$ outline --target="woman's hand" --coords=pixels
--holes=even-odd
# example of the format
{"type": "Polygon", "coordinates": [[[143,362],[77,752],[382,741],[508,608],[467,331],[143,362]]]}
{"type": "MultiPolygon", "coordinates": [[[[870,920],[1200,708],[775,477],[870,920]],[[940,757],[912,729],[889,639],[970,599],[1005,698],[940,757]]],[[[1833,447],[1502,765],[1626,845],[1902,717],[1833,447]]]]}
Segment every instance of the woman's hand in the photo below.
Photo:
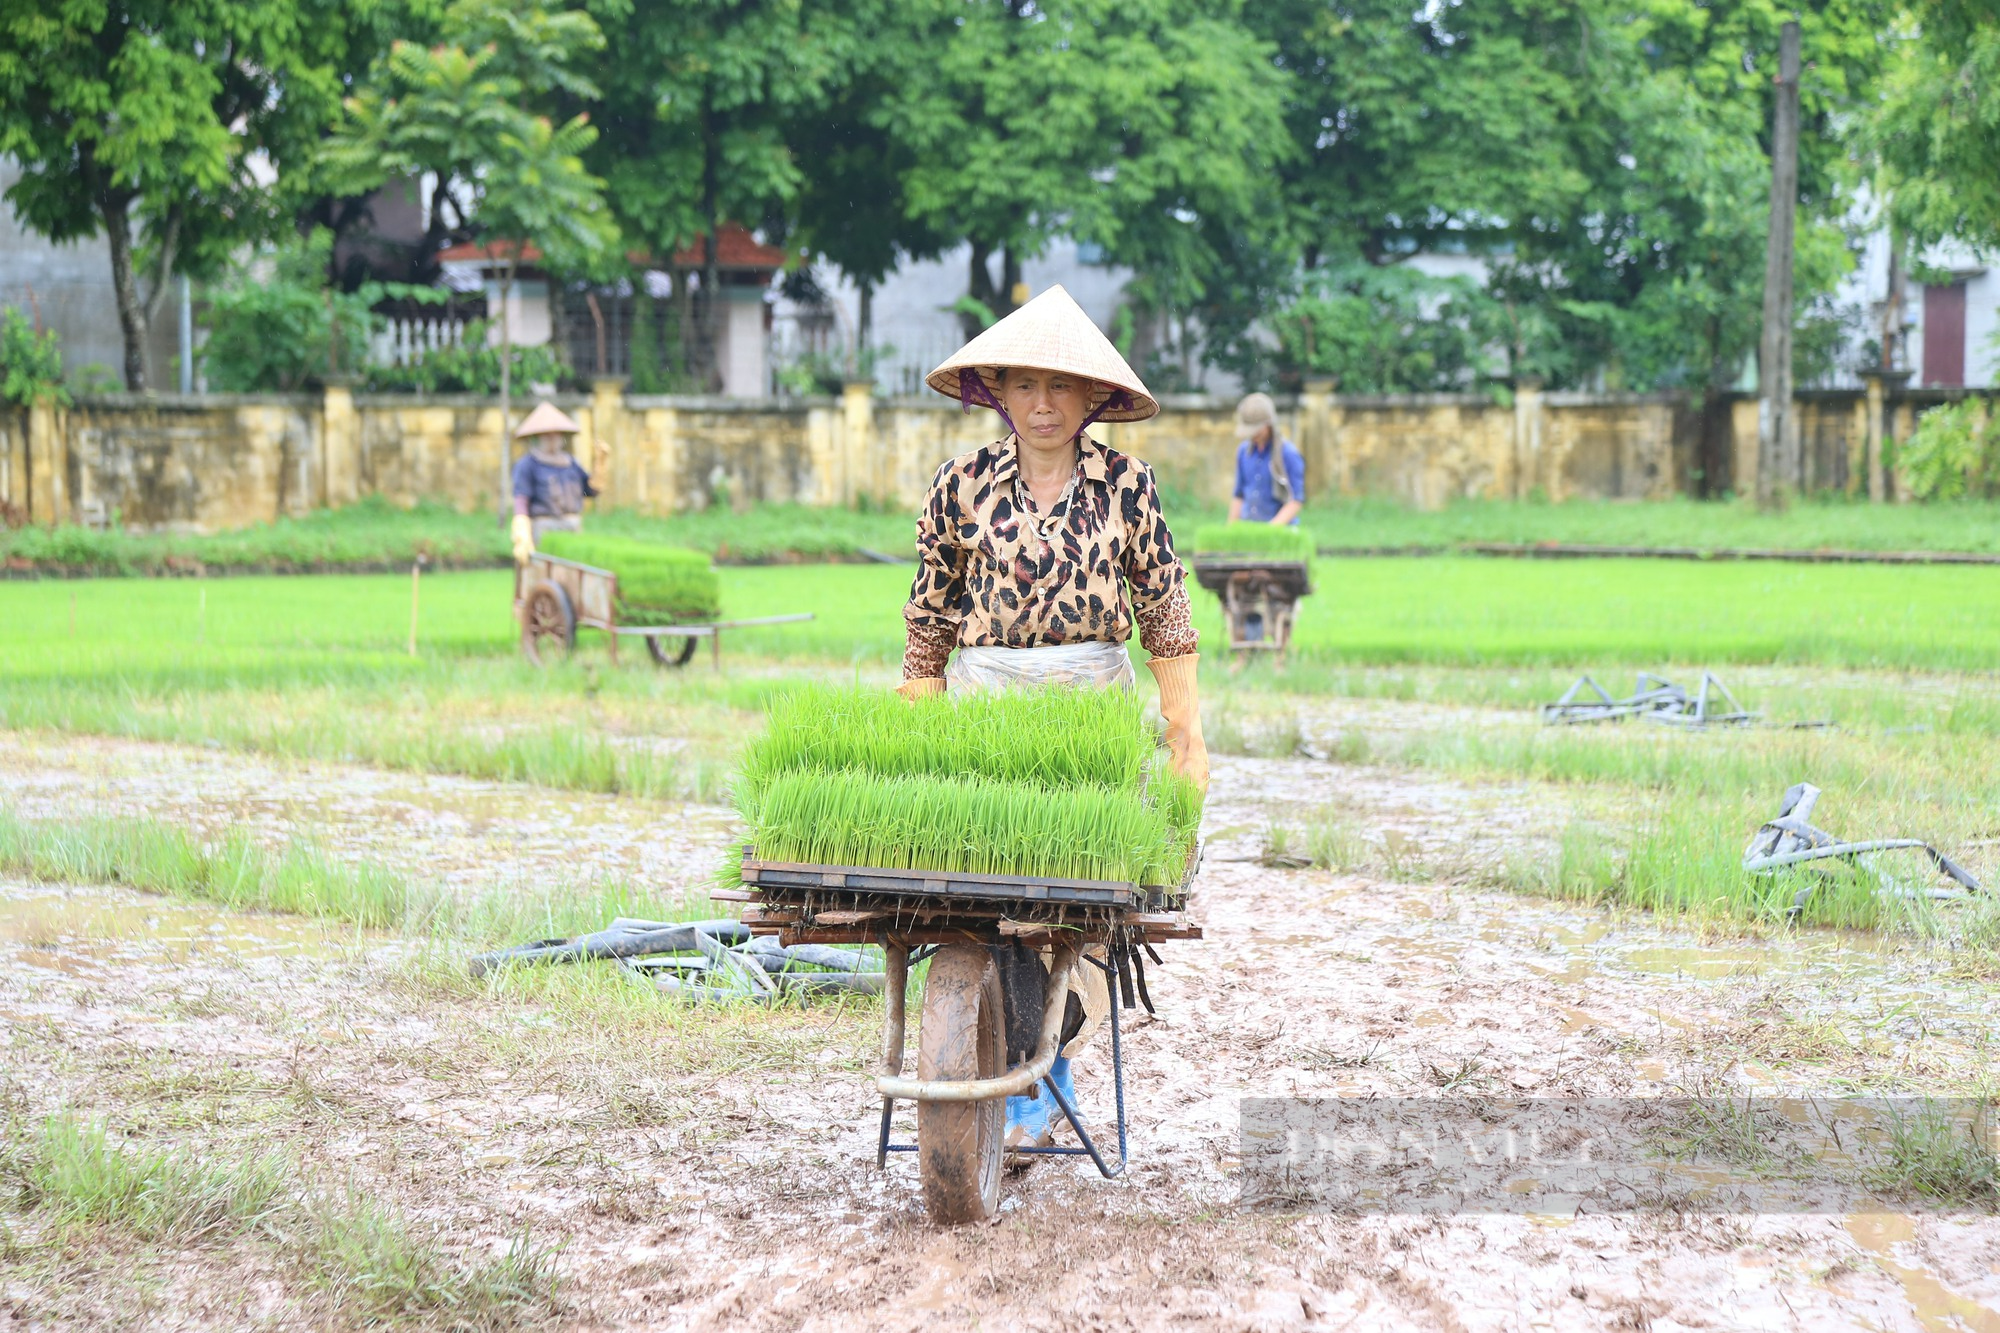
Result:
{"type": "Polygon", "coordinates": [[[946,687],[946,681],[940,677],[926,677],[906,680],[896,687],[895,692],[908,701],[944,694],[946,687]]]}

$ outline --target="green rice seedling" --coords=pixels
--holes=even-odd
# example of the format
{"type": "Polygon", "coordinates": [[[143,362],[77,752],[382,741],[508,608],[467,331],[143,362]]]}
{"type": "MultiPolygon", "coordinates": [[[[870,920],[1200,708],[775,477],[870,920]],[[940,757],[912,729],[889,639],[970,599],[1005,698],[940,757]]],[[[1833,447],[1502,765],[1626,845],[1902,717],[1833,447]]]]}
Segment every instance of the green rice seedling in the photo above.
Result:
{"type": "Polygon", "coordinates": [[[254,1228],[284,1207],[292,1196],[286,1164],[272,1155],[229,1163],[206,1161],[182,1149],[152,1150],[114,1145],[101,1122],[82,1123],[65,1115],[52,1115],[35,1127],[11,1129],[4,1162],[28,1206],[47,1211],[59,1225],[119,1227],[145,1240],[188,1246],[254,1228]]]}
{"type": "Polygon", "coordinates": [[[751,836],[760,858],[807,863],[883,866],[989,875],[1035,875],[1146,883],[1180,882],[1182,867],[1170,864],[1175,853],[1165,812],[1133,795],[1089,787],[1058,791],[1023,783],[924,777],[887,778],[857,773],[811,771],[780,774],[765,787],[753,812],[751,836]]]}
{"type": "Polygon", "coordinates": [[[537,547],[548,555],[609,570],[617,575],[620,619],[632,623],[645,623],[648,618],[671,622],[715,619],[720,611],[720,583],[706,553],[589,533],[549,532],[540,539],[537,547]]]}
{"type": "Polygon", "coordinates": [[[1192,550],[1197,554],[1270,557],[1276,560],[1310,562],[1316,552],[1313,536],[1302,528],[1249,522],[1220,524],[1205,524],[1195,530],[1192,550]]]}
{"type": "Polygon", "coordinates": [[[883,690],[812,688],[789,695],[771,705],[766,730],[745,750],[736,790],[739,802],[751,803],[776,774],[814,769],[875,775],[981,778],[1061,790],[1087,785],[1136,794],[1158,743],[1133,695],[1111,690],[1052,690],[936,697],[911,703],[883,690]]]}

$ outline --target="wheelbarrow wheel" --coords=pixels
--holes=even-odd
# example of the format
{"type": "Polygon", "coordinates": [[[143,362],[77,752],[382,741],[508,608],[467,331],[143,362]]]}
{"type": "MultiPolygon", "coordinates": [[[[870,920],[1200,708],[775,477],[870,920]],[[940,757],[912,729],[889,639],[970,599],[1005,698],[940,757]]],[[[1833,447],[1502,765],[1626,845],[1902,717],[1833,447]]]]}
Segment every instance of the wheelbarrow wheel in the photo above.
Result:
{"type": "Polygon", "coordinates": [[[523,602],[521,644],[525,656],[536,665],[545,666],[552,660],[567,656],[575,645],[576,619],[568,594],[556,584],[541,581],[530,589],[523,602]]]}
{"type": "Polygon", "coordinates": [[[649,635],[644,639],[653,662],[662,667],[682,667],[690,661],[697,648],[697,639],[692,636],[678,636],[679,648],[668,648],[666,636],[649,635]]]}
{"type": "MultiPolygon", "coordinates": [[[[918,1065],[920,1079],[966,1080],[997,1077],[1005,1069],[1005,1024],[1000,979],[989,948],[969,943],[945,946],[931,959],[925,985],[919,1038],[918,1065]]],[[[990,1218],[998,1210],[1005,1114],[1004,1098],[975,1102],[920,1102],[918,1106],[918,1157],[925,1201],[932,1219],[948,1226],[990,1218]]]]}

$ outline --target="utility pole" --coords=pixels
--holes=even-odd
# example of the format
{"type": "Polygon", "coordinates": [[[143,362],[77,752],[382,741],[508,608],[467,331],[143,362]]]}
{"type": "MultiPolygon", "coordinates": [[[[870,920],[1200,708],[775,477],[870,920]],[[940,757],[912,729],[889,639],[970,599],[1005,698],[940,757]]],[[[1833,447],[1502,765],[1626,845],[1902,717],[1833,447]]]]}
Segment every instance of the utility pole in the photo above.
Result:
{"type": "Polygon", "coordinates": [[[1781,27],[1779,63],[1773,119],[1771,197],[1759,362],[1759,419],[1756,493],[1759,506],[1768,509],[1782,504],[1802,480],[1798,430],[1792,403],[1792,345],[1795,212],[1798,188],[1798,101],[1801,67],[1799,23],[1791,21],[1781,27]]]}

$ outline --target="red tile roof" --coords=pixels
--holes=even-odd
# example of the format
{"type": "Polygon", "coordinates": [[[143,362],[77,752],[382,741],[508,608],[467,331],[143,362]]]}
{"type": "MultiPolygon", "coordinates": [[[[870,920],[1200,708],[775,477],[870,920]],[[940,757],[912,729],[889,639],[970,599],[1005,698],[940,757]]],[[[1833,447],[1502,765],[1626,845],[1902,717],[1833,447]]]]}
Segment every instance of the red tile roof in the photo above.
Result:
{"type": "MultiPolygon", "coordinates": [[[[783,268],[791,257],[785,250],[758,242],[747,228],[735,223],[725,223],[719,230],[719,264],[726,269],[778,270],[783,268]]],[[[517,244],[507,239],[484,242],[465,242],[449,247],[438,255],[439,260],[447,262],[497,261],[508,257],[517,244]]],[[[698,269],[706,262],[706,238],[702,237],[694,244],[674,252],[671,266],[682,269],[698,269]]],[[[531,242],[519,248],[518,262],[531,265],[541,262],[543,252],[531,242]]],[[[636,264],[655,263],[648,254],[634,251],[627,257],[636,264]]]]}

